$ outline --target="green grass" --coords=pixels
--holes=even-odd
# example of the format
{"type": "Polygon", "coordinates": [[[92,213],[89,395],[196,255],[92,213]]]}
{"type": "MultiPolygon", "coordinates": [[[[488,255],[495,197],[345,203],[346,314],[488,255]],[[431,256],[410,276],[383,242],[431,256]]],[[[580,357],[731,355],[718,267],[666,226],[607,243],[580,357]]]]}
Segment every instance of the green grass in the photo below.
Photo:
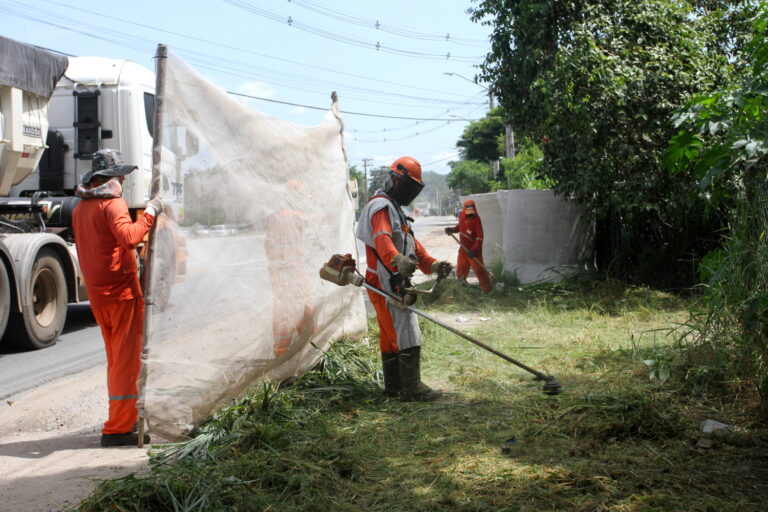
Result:
{"type": "MultiPolygon", "coordinates": [[[[360,343],[338,342],[316,370],[288,386],[260,385],[227,408],[220,410],[192,441],[155,450],[151,472],[104,483],[79,509],[83,511],[175,510],[368,511],[679,511],[762,511],[768,492],[768,436],[728,402],[687,394],[664,369],[674,350],[672,329],[686,320],[686,301],[673,296],[610,282],[576,282],[509,288],[486,297],[477,290],[448,281],[431,305],[418,304],[429,314],[530,365],[556,376],[565,392],[555,397],[544,395],[529,374],[426,321],[421,321],[425,339],[423,377],[431,386],[445,389],[444,398],[434,403],[406,403],[382,399],[377,348],[360,343]],[[713,449],[696,448],[698,423],[708,417],[750,428],[729,440],[716,440],[713,449]]],[[[371,338],[376,339],[375,322],[371,322],[371,338]]]]}

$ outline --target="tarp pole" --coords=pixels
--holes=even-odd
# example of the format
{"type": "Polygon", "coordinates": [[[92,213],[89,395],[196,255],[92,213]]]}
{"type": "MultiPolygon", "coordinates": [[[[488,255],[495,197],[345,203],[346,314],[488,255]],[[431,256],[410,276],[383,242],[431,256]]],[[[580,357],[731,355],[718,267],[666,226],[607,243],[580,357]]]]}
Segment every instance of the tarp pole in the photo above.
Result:
{"type": "MultiPolygon", "coordinates": [[[[155,221],[149,231],[147,246],[145,254],[144,281],[145,304],[140,373],[138,381],[139,397],[137,402],[138,416],[138,447],[142,448],[144,444],[145,412],[145,392],[147,372],[146,363],[149,352],[149,337],[154,310],[153,279],[153,265],[155,253],[155,237],[160,214],[156,214],[155,221]]],[[[160,189],[162,145],[163,137],[163,119],[165,99],[165,79],[168,50],[166,45],[159,44],[156,53],[156,76],[155,103],[153,123],[152,172],[152,178],[150,190],[150,199],[158,196],[160,189]]]]}

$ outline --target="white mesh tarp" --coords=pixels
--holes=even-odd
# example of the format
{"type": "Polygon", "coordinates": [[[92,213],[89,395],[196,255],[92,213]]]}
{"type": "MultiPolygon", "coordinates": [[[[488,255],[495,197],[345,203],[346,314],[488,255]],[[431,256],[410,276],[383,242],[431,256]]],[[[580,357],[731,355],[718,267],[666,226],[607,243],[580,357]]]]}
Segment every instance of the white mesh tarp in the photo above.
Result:
{"type": "Polygon", "coordinates": [[[169,215],[162,215],[154,238],[150,295],[155,305],[147,307],[146,343],[142,381],[144,413],[152,430],[176,439],[210,416],[212,410],[263,378],[279,380],[299,375],[311,366],[331,343],[343,336],[361,337],[365,330],[365,311],[359,287],[339,287],[321,280],[317,272],[332,253],[355,253],[354,214],[342,138],[342,122],[332,108],[319,126],[308,127],[278,120],[244,104],[208,82],[170,51],[161,102],[163,142],[160,193],[169,215]]]}

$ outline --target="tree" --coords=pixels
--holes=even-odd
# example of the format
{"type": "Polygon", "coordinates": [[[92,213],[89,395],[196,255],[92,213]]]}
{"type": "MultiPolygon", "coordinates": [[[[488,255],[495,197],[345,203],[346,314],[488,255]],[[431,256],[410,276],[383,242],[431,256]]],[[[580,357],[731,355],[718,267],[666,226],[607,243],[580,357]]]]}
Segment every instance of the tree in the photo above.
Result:
{"type": "Polygon", "coordinates": [[[723,89],[713,94],[699,97],[675,115],[675,125],[683,129],[672,139],[666,158],[672,173],[691,172],[698,181],[697,192],[716,205],[726,204],[730,207],[729,230],[725,245],[709,254],[704,263],[712,263],[702,274],[707,283],[701,303],[688,322],[692,335],[685,337],[696,345],[697,365],[701,365],[702,354],[708,356],[707,364],[716,369],[709,374],[722,376],[715,382],[703,382],[721,389],[723,382],[749,391],[758,389],[764,410],[768,411],[768,56],[768,4],[763,3],[754,28],[754,37],[748,45],[747,73],[736,87],[723,89]]]}
{"type": "Polygon", "coordinates": [[[503,154],[503,140],[505,129],[501,108],[496,108],[479,121],[473,121],[466,127],[457,143],[462,160],[475,160],[481,162],[489,163],[499,159],[503,154]]]}
{"type": "Polygon", "coordinates": [[[359,204],[364,204],[368,199],[367,192],[365,184],[365,175],[356,168],[358,167],[354,165],[349,168],[349,178],[357,183],[357,185],[359,204]]]}
{"type": "MultiPolygon", "coordinates": [[[[709,207],[701,197],[690,194],[693,177],[688,171],[670,175],[661,164],[661,157],[674,130],[668,121],[672,113],[696,95],[732,81],[739,49],[724,43],[726,31],[715,31],[725,16],[700,6],[717,2],[688,2],[676,0],[551,1],[539,0],[482,0],[470,11],[473,19],[493,26],[491,51],[481,66],[480,78],[490,86],[520,134],[535,140],[546,138],[541,172],[554,181],[556,192],[585,203],[597,223],[598,264],[612,275],[635,282],[673,287],[691,284],[693,263],[720,241],[716,234],[724,223],[723,212],[709,207]]],[[[716,3],[738,11],[742,1],[716,3]]]]}
{"type": "Polygon", "coordinates": [[[554,184],[552,180],[541,176],[541,172],[543,161],[543,151],[536,145],[528,142],[523,145],[514,158],[503,158],[501,161],[501,167],[506,189],[550,189],[554,184]]]}
{"type": "Polygon", "coordinates": [[[368,194],[368,198],[372,197],[381,187],[385,179],[388,175],[391,169],[387,166],[383,166],[371,170],[369,176],[368,194]]]}
{"type": "Polygon", "coordinates": [[[447,181],[449,187],[464,195],[489,192],[491,189],[492,169],[490,164],[480,162],[473,160],[461,160],[463,161],[449,163],[451,170],[448,176],[447,181]]]}

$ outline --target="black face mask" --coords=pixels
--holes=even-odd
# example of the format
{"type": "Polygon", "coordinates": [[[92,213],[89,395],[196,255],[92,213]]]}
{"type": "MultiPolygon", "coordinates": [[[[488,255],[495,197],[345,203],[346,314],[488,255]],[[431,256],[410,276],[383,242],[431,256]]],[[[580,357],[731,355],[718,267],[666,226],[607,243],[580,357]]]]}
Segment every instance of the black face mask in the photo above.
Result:
{"type": "Polygon", "coordinates": [[[404,176],[398,175],[396,182],[386,193],[402,206],[407,206],[419,195],[424,186],[423,184],[416,181],[409,176],[404,176]]]}

